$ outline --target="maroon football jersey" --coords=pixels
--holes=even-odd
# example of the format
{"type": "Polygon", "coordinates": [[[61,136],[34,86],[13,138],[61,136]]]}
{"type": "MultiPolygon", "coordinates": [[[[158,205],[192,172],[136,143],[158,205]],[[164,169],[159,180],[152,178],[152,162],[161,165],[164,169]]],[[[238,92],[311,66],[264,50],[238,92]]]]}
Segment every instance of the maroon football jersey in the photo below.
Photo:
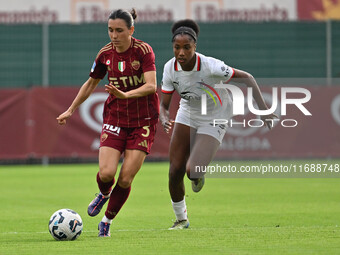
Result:
{"type": "MultiPolygon", "coordinates": [[[[132,38],[131,46],[128,50],[122,53],[118,53],[112,43],[107,44],[99,51],[91,69],[90,76],[95,79],[103,79],[108,71],[108,82],[124,92],[135,89],[145,84],[144,72],[155,71],[155,56],[150,45],[142,41],[132,38]]],[[[159,112],[159,102],[157,93],[142,97],[129,99],[119,99],[112,95],[109,95],[104,106],[103,119],[104,123],[120,127],[136,127],[149,126],[157,123],[159,112]]]]}

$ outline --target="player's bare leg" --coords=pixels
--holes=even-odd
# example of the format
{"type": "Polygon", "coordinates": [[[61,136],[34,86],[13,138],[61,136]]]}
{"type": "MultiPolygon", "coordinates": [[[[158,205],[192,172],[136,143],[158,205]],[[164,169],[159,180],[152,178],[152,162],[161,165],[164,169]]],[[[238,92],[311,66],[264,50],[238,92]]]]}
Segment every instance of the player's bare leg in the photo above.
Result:
{"type": "Polygon", "coordinates": [[[188,178],[192,180],[192,188],[194,192],[199,192],[202,188],[204,184],[205,178],[203,172],[197,171],[196,167],[197,165],[199,169],[203,169],[199,167],[207,167],[214,157],[220,145],[220,143],[218,140],[211,136],[203,134],[196,134],[194,145],[192,147],[191,151],[190,156],[186,165],[186,171],[188,178]]]}
{"type": "Polygon", "coordinates": [[[133,180],[136,174],[137,174],[141,167],[145,159],[146,155],[147,154],[143,151],[139,150],[132,150],[127,149],[125,152],[124,160],[121,169],[120,174],[118,180],[118,185],[124,188],[126,188],[130,187],[133,180]]]}
{"type": "Polygon", "coordinates": [[[186,164],[189,157],[190,151],[190,127],[179,123],[175,123],[173,132],[170,143],[169,158],[170,158],[169,179],[169,189],[172,201],[177,202],[183,200],[185,192],[184,184],[183,180],[186,170],[186,164]]]}
{"type": "Polygon", "coordinates": [[[99,175],[100,179],[104,182],[108,182],[112,180],[115,176],[117,169],[121,153],[119,150],[109,147],[104,146],[99,149],[99,175]]]}
{"type": "Polygon", "coordinates": [[[175,123],[174,129],[170,144],[170,157],[169,180],[169,189],[171,197],[172,203],[173,208],[176,216],[176,220],[174,224],[170,229],[181,229],[189,227],[189,222],[187,216],[186,206],[185,201],[185,189],[183,180],[185,175],[186,169],[186,163],[189,157],[190,151],[190,127],[179,123],[175,123]]]}

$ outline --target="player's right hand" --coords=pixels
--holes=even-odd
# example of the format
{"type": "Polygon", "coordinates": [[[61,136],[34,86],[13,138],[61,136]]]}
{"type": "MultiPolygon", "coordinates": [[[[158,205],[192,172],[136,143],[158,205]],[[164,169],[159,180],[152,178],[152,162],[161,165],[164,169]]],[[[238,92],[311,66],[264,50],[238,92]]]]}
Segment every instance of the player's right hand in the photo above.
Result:
{"type": "Polygon", "coordinates": [[[71,117],[72,113],[70,110],[68,110],[58,116],[56,119],[57,119],[59,125],[65,125],[68,118],[71,117]]]}
{"type": "Polygon", "coordinates": [[[174,120],[164,120],[163,122],[162,120],[162,125],[164,130],[168,135],[172,127],[172,125],[174,122],[174,120]]]}

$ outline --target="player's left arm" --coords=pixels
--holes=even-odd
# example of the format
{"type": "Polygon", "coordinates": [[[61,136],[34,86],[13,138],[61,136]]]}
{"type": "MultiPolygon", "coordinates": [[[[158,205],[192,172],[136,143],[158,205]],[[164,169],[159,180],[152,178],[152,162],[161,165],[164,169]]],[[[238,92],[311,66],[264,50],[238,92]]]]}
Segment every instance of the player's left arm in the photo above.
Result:
{"type": "MultiPolygon", "coordinates": [[[[245,84],[247,87],[251,87],[253,91],[253,95],[254,99],[258,106],[260,110],[265,110],[269,109],[265,102],[259,87],[255,79],[250,73],[240,70],[234,68],[234,75],[232,79],[233,82],[245,84]]],[[[272,127],[271,125],[272,123],[273,122],[267,120],[278,118],[273,112],[272,114],[266,115],[261,116],[261,118],[269,129],[273,128],[272,127]]]]}
{"type": "Polygon", "coordinates": [[[148,71],[144,73],[145,82],[146,83],[139,87],[139,88],[124,92],[120,90],[113,85],[105,85],[105,91],[106,91],[111,94],[120,99],[136,98],[141,97],[147,96],[147,95],[156,93],[157,88],[156,81],[156,71],[148,71]]]}

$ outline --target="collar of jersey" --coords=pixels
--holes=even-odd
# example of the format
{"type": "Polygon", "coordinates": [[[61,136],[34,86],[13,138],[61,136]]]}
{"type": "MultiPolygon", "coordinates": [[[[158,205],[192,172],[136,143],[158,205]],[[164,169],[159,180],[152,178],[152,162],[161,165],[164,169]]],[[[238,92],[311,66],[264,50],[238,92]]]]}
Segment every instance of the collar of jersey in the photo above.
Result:
{"type": "Polygon", "coordinates": [[[131,39],[131,43],[129,48],[125,51],[120,53],[117,52],[115,48],[115,47],[111,41],[112,49],[115,50],[115,52],[119,55],[123,55],[127,53],[128,53],[128,52],[132,47],[133,49],[133,47],[135,43],[135,39],[133,36],[131,39]]]}
{"type": "MultiPolygon", "coordinates": [[[[201,59],[198,53],[196,53],[196,62],[194,68],[190,71],[200,71],[201,69],[201,59]]],[[[174,62],[174,70],[177,71],[183,71],[180,64],[176,59],[174,62]]]]}

